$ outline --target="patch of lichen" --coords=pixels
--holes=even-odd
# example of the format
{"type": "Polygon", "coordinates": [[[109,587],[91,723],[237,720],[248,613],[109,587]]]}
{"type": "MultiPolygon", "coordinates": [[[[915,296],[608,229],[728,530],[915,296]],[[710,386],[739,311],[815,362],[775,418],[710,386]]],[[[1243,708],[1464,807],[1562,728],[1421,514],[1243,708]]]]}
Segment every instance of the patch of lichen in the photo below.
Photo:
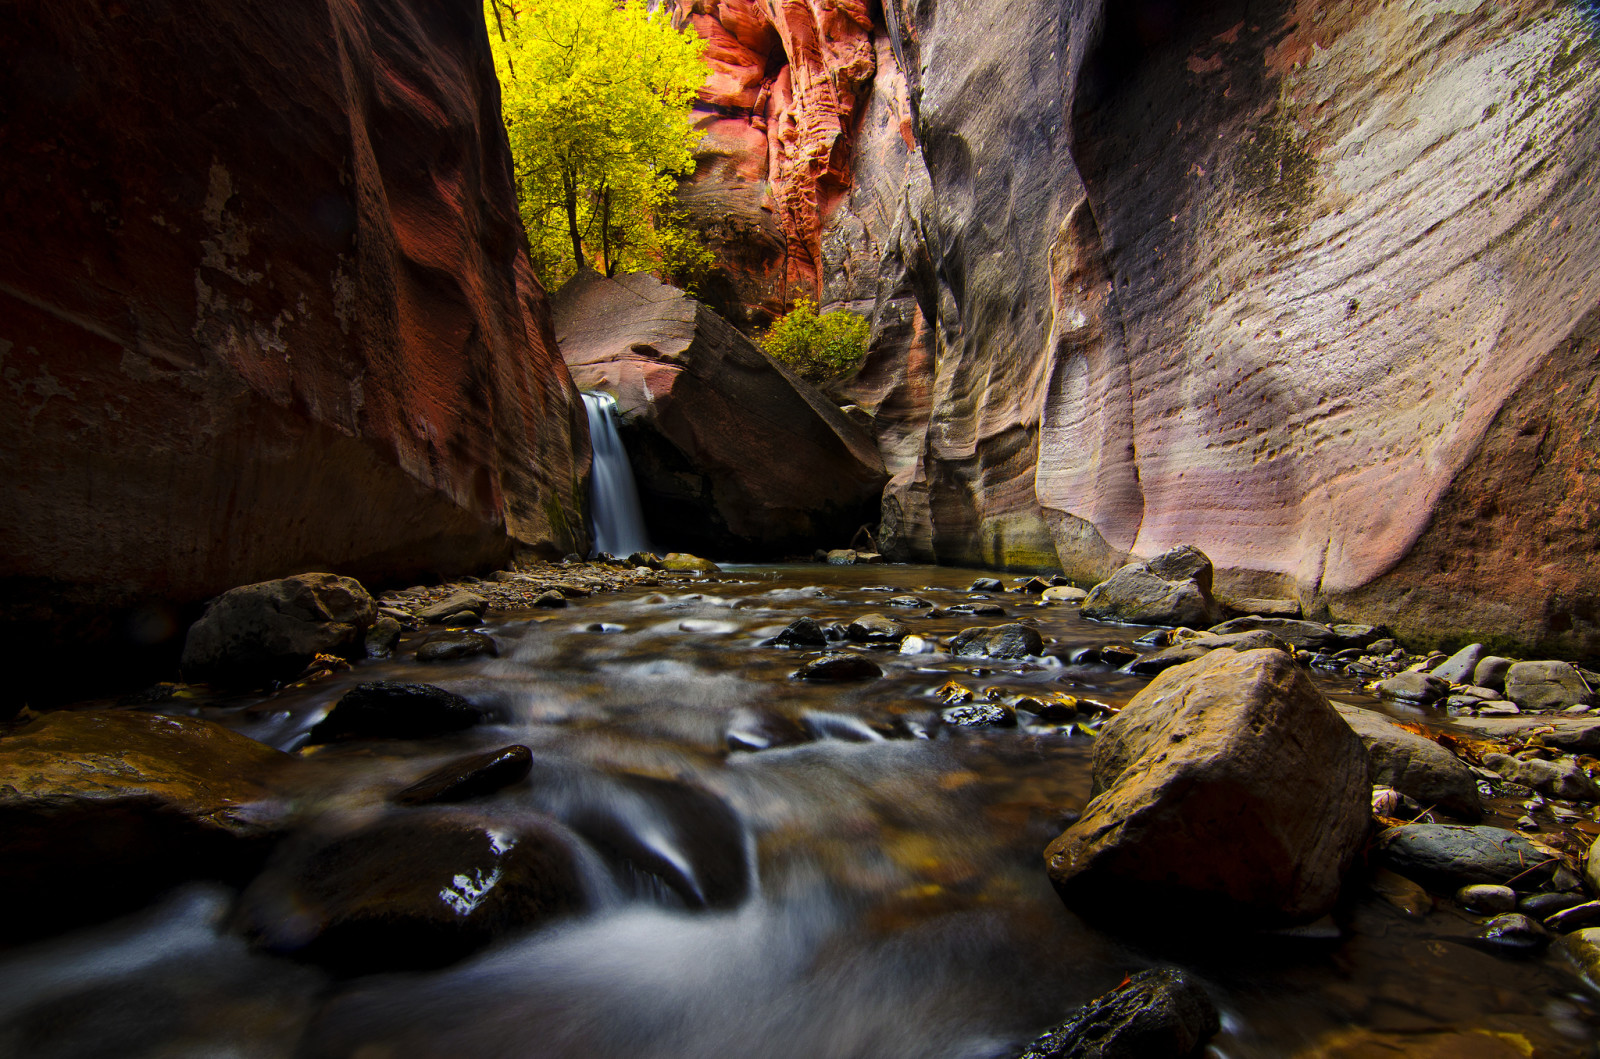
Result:
{"type": "Polygon", "coordinates": [[[1317,161],[1298,132],[1290,113],[1280,105],[1269,115],[1248,130],[1242,140],[1234,163],[1234,174],[1237,185],[1269,220],[1273,234],[1281,239],[1295,234],[1301,227],[1300,215],[1316,198],[1317,161]]]}

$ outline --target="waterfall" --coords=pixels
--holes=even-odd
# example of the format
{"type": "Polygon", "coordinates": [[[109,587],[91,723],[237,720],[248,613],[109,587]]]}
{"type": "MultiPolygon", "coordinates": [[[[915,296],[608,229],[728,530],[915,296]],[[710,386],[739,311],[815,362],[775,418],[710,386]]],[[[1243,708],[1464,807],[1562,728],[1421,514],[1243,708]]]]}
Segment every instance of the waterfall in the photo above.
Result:
{"type": "Polygon", "coordinates": [[[591,482],[591,505],[595,554],[602,552],[624,557],[633,552],[651,550],[635,483],[626,452],[621,443],[616,424],[616,402],[610,395],[583,393],[593,448],[593,464],[591,482]]]}

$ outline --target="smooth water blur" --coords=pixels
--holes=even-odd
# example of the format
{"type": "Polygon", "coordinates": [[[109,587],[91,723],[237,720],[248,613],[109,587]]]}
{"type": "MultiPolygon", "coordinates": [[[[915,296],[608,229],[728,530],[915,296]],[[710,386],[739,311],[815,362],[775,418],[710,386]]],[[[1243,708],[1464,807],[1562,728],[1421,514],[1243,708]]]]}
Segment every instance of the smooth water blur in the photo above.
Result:
{"type": "Polygon", "coordinates": [[[829,622],[879,612],[930,638],[1019,618],[1064,644],[1127,643],[1146,630],[1098,625],[1016,593],[991,594],[1008,616],[929,618],[885,603],[905,594],[942,606],[971,601],[974,572],[939,567],[733,567],[722,580],[576,599],[567,610],[507,616],[484,628],[501,642],[501,657],[430,668],[404,659],[373,664],[270,699],[199,706],[195,712],[287,749],[353,684],[372,679],[429,680],[497,710],[498,721],[445,740],[326,747],[307,758],[307,802],[326,812],[382,813],[384,796],[452,757],[517,741],[535,752],[531,778],[489,799],[494,816],[553,818],[593,848],[586,872],[594,912],[516,937],[443,971],[334,981],[289,961],[251,954],[225,927],[225,893],[180,894],[147,916],[0,956],[0,1054],[623,1058],[997,1057],[1144,966],[1178,962],[1200,974],[1225,1012],[1214,1055],[1291,1056],[1339,1034],[1370,1031],[1416,1042],[1451,1029],[1514,1035],[1544,1056],[1591,1055],[1594,1023],[1587,996],[1555,958],[1513,963],[1467,945],[1477,923],[1444,907],[1417,919],[1373,896],[1342,910],[1334,929],[1291,938],[1139,936],[1086,923],[1060,903],[1044,875],[1041,850],[1088,798],[1091,734],[1048,725],[960,732],[938,727],[935,689],[955,678],[977,692],[1061,691],[1121,706],[1146,682],[1103,668],[869,651],[887,677],[862,684],[811,685],[789,677],[811,653],[760,646],[799,615],[829,622]],[[136,1042],[124,1051],[94,1051],[110,1041],[136,1042]]]}
{"type": "Polygon", "coordinates": [[[651,550],[631,465],[617,430],[615,400],[607,394],[583,394],[593,452],[590,494],[594,548],[594,554],[607,553],[620,556],[651,550]]]}

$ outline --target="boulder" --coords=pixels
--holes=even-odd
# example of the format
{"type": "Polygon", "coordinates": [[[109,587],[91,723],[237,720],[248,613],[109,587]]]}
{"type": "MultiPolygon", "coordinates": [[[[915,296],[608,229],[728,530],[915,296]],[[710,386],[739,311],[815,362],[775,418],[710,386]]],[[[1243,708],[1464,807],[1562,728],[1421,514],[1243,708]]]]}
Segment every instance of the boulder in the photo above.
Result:
{"type": "Polygon", "coordinates": [[[317,744],[358,738],[421,739],[463,730],[484,720],[484,713],[461,696],[429,684],[381,681],[361,683],[345,694],[320,722],[311,729],[307,743],[317,744]]]}
{"type": "Polygon", "coordinates": [[[2,187],[53,208],[14,216],[0,232],[0,301],[9,385],[0,398],[0,474],[8,504],[0,525],[0,661],[21,677],[47,673],[50,686],[118,669],[107,655],[87,671],[42,662],[117,647],[132,661],[161,643],[163,666],[182,644],[184,610],[233,587],[330,567],[368,582],[467,572],[507,560],[518,542],[549,556],[582,546],[582,474],[588,463],[583,407],[554,343],[546,301],[529,265],[492,57],[478,10],[409,0],[381,9],[314,0],[252,15],[129,4],[116,10],[117,33],[84,34],[76,17],[5,18],[0,52],[70,76],[70,89],[44,90],[49,75],[28,75],[7,95],[2,187]]]}
{"type": "Polygon", "coordinates": [[[671,552],[661,560],[660,569],[666,572],[677,573],[687,573],[699,576],[706,576],[722,573],[721,568],[711,561],[687,553],[671,552]]]}
{"type": "Polygon", "coordinates": [[[1600,789],[1571,756],[1552,761],[1535,758],[1521,759],[1504,754],[1492,753],[1483,755],[1483,765],[1510,781],[1529,787],[1547,796],[1561,799],[1591,802],[1600,801],[1600,789]]]}
{"type": "Polygon", "coordinates": [[[1436,806],[1456,814],[1476,820],[1483,812],[1475,776],[1455,755],[1436,742],[1401,728],[1379,713],[1335,702],[1335,709],[1361,740],[1368,757],[1370,781],[1376,785],[1387,785],[1414,799],[1425,808],[1436,806]]]}
{"type": "Polygon", "coordinates": [[[0,903],[28,913],[0,916],[0,944],[17,941],[130,910],[177,882],[196,877],[238,881],[257,866],[289,817],[283,781],[295,759],[206,720],[130,711],[53,712],[0,741],[0,903]]]}
{"type": "Polygon", "coordinates": [[[1561,939],[1559,943],[1561,950],[1592,988],[1600,989],[1600,927],[1589,927],[1574,931],[1561,939]]]}
{"type": "Polygon", "coordinates": [[[1051,603],[1066,604],[1081,603],[1087,599],[1088,594],[1086,590],[1070,585],[1052,586],[1043,591],[1041,598],[1045,601],[1051,603]]]}
{"type": "Polygon", "coordinates": [[[1093,753],[1094,796],[1077,822],[1049,845],[1045,855],[1049,875],[1063,897],[1079,911],[1138,908],[1142,920],[1152,913],[1215,916],[1214,922],[1281,924],[1315,919],[1330,909],[1369,826],[1369,773],[1363,744],[1291,657],[1278,650],[1218,651],[1162,673],[1103,728],[1093,753]]]}
{"type": "Polygon", "coordinates": [[[1158,969],[1138,972],[1110,992],[1089,1003],[1063,1023],[1047,1031],[1017,1055],[1015,1059],[1183,1059],[1198,1054],[1202,1045],[1221,1028],[1216,1008],[1200,984],[1181,970],[1158,969]]]}
{"type": "Polygon", "coordinates": [[[908,631],[905,626],[880,614],[868,614],[852,621],[846,628],[846,635],[849,640],[860,643],[887,645],[896,644],[906,636],[908,631]]]}
{"type": "Polygon", "coordinates": [[[209,603],[200,619],[189,628],[180,665],[189,679],[236,687],[253,686],[275,679],[289,679],[299,674],[318,653],[357,656],[364,651],[363,634],[377,616],[376,603],[356,580],[325,573],[310,573],[231,589],[209,603]]]}
{"type": "Polygon", "coordinates": [[[1431,671],[1434,676],[1449,683],[1458,685],[1471,683],[1475,668],[1487,653],[1487,649],[1481,644],[1474,643],[1463,647],[1431,671]]]}
{"type": "Polygon", "coordinates": [[[1151,559],[1128,564],[1092,589],[1084,601],[1081,612],[1085,617],[1097,620],[1149,625],[1183,625],[1200,628],[1214,624],[1221,610],[1211,596],[1212,570],[1210,560],[1195,547],[1180,546],[1151,559]]]}
{"type": "Polygon", "coordinates": [[[1381,697],[1422,705],[1429,705],[1445,697],[1450,692],[1448,683],[1429,673],[1406,671],[1378,683],[1376,690],[1381,697]]]}
{"type": "Polygon", "coordinates": [[[848,540],[861,525],[878,521],[880,494],[888,477],[874,437],[843,414],[832,400],[779,365],[714,312],[690,296],[641,272],[608,280],[586,271],[572,278],[552,299],[558,341],[577,385],[615,395],[623,438],[649,521],[692,547],[736,557],[811,550],[818,540],[848,540]]]}
{"type": "Polygon", "coordinates": [[[1540,710],[1559,710],[1578,705],[1591,706],[1597,702],[1594,692],[1575,668],[1566,662],[1549,660],[1517,662],[1511,666],[1505,676],[1505,696],[1523,709],[1540,710]]]}
{"type": "Polygon", "coordinates": [[[481,656],[498,657],[498,648],[492,637],[481,633],[466,631],[434,635],[418,647],[415,660],[424,663],[435,663],[459,661],[481,656]]]}
{"type": "Polygon", "coordinates": [[[398,804],[415,806],[456,802],[487,795],[519,782],[528,776],[532,765],[531,749],[520,745],[513,745],[454,760],[426,775],[395,794],[391,799],[398,804]]]}
{"type": "Polygon", "coordinates": [[[951,654],[958,657],[987,657],[1011,659],[1020,659],[1040,654],[1043,649],[1042,636],[1030,627],[1016,622],[992,627],[972,627],[962,630],[949,642],[948,649],[951,654]]]}
{"type": "Polygon", "coordinates": [[[1515,660],[1497,656],[1486,656],[1475,665],[1471,681],[1473,685],[1487,688],[1496,692],[1504,693],[1506,677],[1515,660]]]}
{"type": "Polygon", "coordinates": [[[1265,631],[1293,647],[1313,651],[1338,650],[1361,645],[1351,642],[1327,625],[1314,622],[1272,617],[1247,616],[1230,620],[1207,630],[1212,634],[1227,635],[1251,631],[1265,631]]]}
{"type": "Polygon", "coordinates": [[[1520,739],[1536,733],[1546,746],[1569,752],[1595,755],[1600,754],[1600,718],[1584,716],[1495,716],[1486,714],[1475,717],[1460,716],[1451,718],[1451,725],[1476,737],[1493,740],[1520,739]]]}
{"type": "Polygon", "coordinates": [[[1554,858],[1514,832],[1482,825],[1411,824],[1390,829],[1378,837],[1375,856],[1378,862],[1396,872],[1440,892],[1454,892],[1464,885],[1481,883],[1511,886],[1520,892],[1533,892],[1552,878],[1557,863],[1554,858]]]}
{"type": "Polygon", "coordinates": [[[441,624],[461,613],[469,613],[480,621],[489,608],[488,601],[479,594],[466,591],[456,591],[440,601],[417,611],[415,615],[417,619],[430,624],[441,624]]]}
{"type": "Polygon", "coordinates": [[[318,831],[288,842],[241,896],[236,919],[254,944],[270,952],[308,960],[345,974],[432,968],[456,961],[504,934],[583,910],[587,903],[568,838],[552,825],[539,825],[520,817],[516,825],[438,810],[408,810],[347,830],[318,831]]]}
{"type": "Polygon", "coordinates": [[[766,642],[768,646],[793,648],[800,647],[822,647],[827,645],[827,638],[822,628],[812,617],[801,617],[792,622],[777,636],[766,642]]]}

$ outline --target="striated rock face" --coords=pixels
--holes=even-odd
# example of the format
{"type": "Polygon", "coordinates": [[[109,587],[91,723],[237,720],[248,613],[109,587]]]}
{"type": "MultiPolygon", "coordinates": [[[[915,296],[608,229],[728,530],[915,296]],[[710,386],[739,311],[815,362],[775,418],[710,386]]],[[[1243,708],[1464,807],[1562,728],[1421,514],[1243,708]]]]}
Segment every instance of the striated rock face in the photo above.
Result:
{"type": "Polygon", "coordinates": [[[695,174],[682,190],[681,200],[717,255],[717,268],[703,291],[709,303],[736,325],[749,329],[767,324],[800,295],[822,303],[855,302],[865,311],[875,294],[877,257],[892,214],[882,214],[882,203],[892,203],[896,186],[880,187],[879,172],[896,181],[912,141],[909,107],[885,32],[876,26],[867,0],[789,0],[777,5],[756,0],[676,0],[676,16],[706,39],[708,75],[696,107],[704,137],[695,174]],[[856,147],[863,138],[871,145],[863,154],[856,147]]]}
{"type": "Polygon", "coordinates": [[[883,508],[884,547],[894,557],[1062,569],[1075,578],[1100,580],[1124,562],[1192,542],[1213,558],[1224,594],[1298,598],[1309,616],[1384,623],[1416,641],[1495,633],[1555,653],[1600,653],[1600,588],[1586,574],[1600,549],[1600,476],[1591,436],[1600,414],[1600,232],[1581,220],[1595,211],[1600,79],[1588,6],[1544,0],[1501,5],[1266,4],[907,3],[884,5],[891,41],[903,57],[917,137],[883,251],[871,357],[848,393],[875,414],[891,482],[883,508]]]}
{"type": "Polygon", "coordinates": [[[871,437],[817,389],[787,372],[715,313],[682,292],[640,273],[610,280],[585,271],[566,284],[553,301],[561,347],[575,379],[585,389],[613,394],[652,540],[728,557],[773,557],[847,539],[874,518],[886,476],[871,437]]]}
{"type": "MultiPolygon", "coordinates": [[[[8,499],[0,527],[0,571],[9,617],[50,629],[61,608],[31,609],[42,596],[95,615],[95,637],[122,633],[117,606],[153,598],[183,604],[240,584],[318,567],[378,580],[499,562],[518,541],[558,555],[583,543],[580,481],[589,458],[581,404],[555,348],[543,295],[527,267],[480,5],[468,0],[364,6],[351,1],[247,6],[192,2],[25,5],[0,25],[0,46],[11,59],[0,87],[0,169],[7,222],[0,233],[0,456],[8,499]]],[[[164,635],[159,619],[138,635],[164,635]]]]}

